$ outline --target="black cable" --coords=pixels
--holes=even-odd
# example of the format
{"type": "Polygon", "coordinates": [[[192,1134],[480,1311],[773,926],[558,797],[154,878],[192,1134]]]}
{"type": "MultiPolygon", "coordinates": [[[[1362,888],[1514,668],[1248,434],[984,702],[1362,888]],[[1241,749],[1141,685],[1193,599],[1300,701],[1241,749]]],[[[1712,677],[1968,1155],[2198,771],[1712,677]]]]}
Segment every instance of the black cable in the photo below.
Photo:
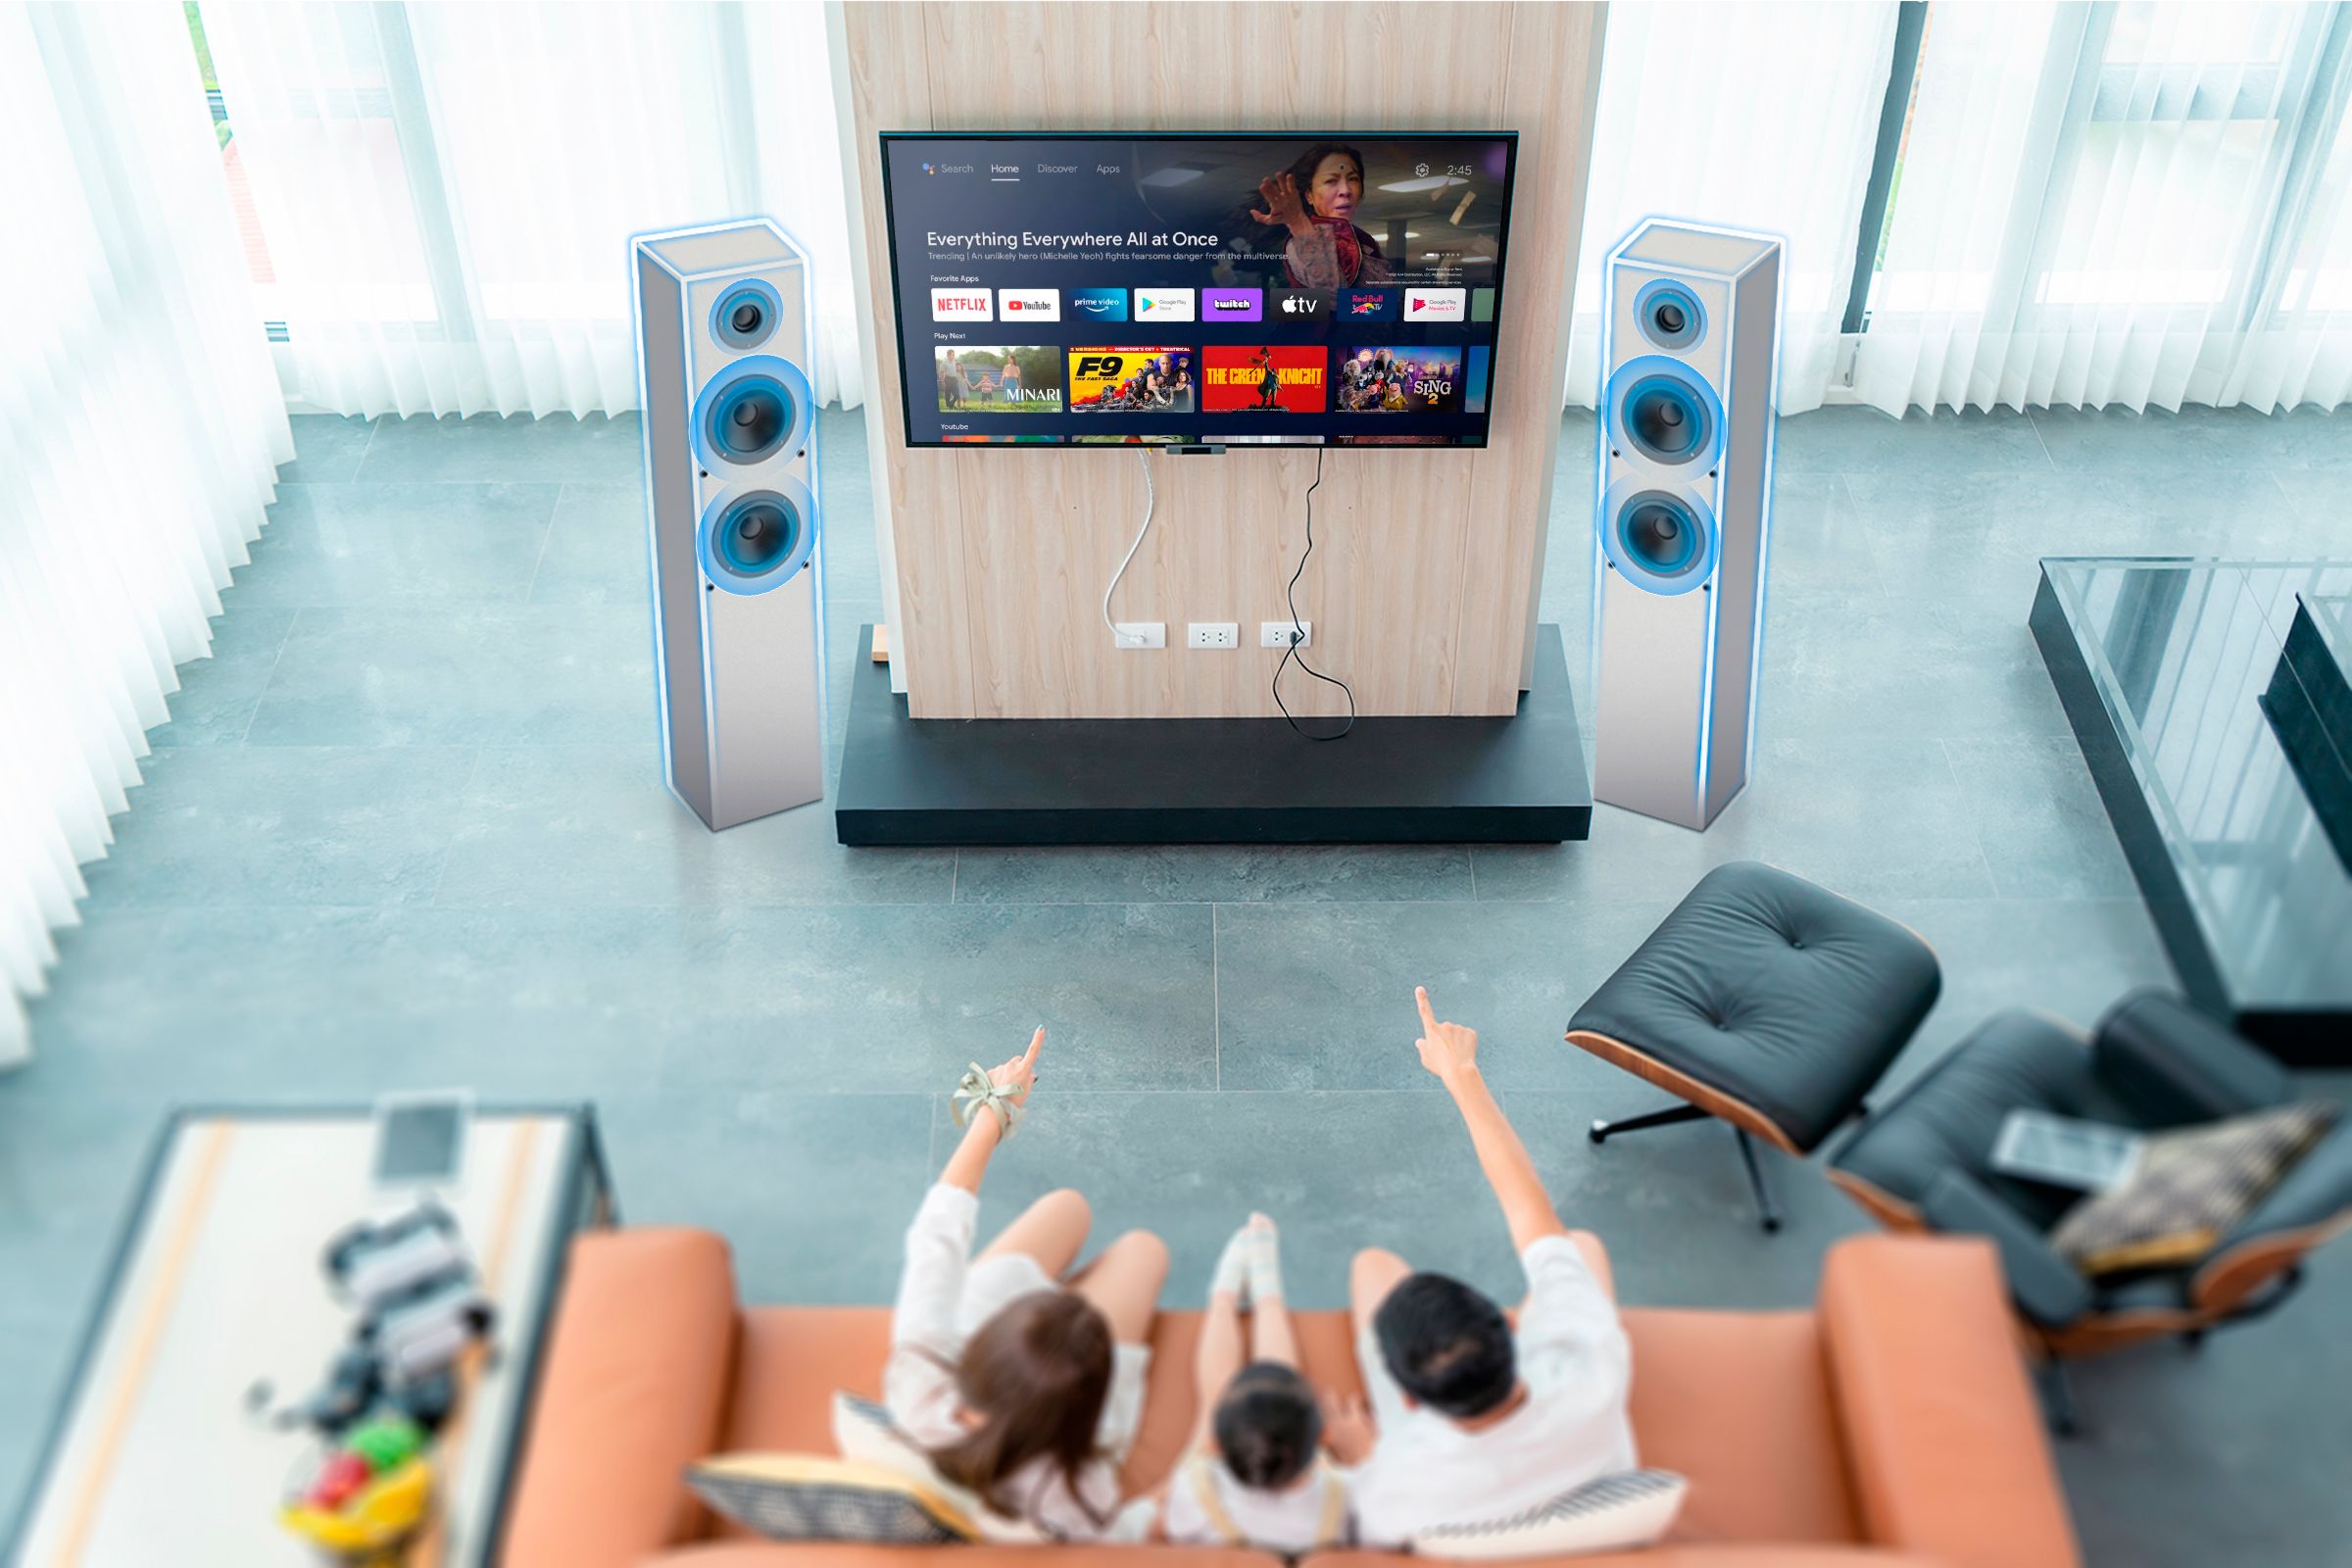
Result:
{"type": "Polygon", "coordinates": [[[1306,634],[1295,604],[1295,589],[1314,549],[1312,526],[1313,496],[1322,481],[1324,456],[1328,448],[1318,447],[1316,473],[1305,497],[1305,545],[1299,562],[1286,587],[1286,602],[1291,612],[1294,632],[1272,678],[1272,694],[1279,710],[1295,732],[1311,741],[1335,741],[1350,732],[1356,717],[1356,706],[1350,688],[1343,681],[1313,669],[1298,651],[1306,634]],[[1294,662],[1310,677],[1339,687],[1348,699],[1348,718],[1341,728],[1332,734],[1314,734],[1302,728],[1283,702],[1280,685],[1284,670],[1294,662]]]}

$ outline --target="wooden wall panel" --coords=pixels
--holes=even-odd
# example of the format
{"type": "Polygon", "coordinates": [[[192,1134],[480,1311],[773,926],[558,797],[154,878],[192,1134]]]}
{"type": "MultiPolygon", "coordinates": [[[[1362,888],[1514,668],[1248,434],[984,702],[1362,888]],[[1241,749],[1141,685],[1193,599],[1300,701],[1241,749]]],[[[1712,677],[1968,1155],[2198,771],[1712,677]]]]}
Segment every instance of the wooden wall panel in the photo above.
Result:
{"type": "MultiPolygon", "coordinates": [[[[1259,621],[1284,618],[1284,586],[1298,561],[1316,452],[1235,450],[1220,458],[1152,456],[1158,518],[1113,599],[1113,618],[1165,620],[1173,647],[1157,652],[1115,651],[1101,619],[1102,592],[1143,514],[1146,485],[1136,450],[910,450],[906,447],[876,134],[885,130],[1510,129],[1521,136],[1489,448],[1477,451],[1331,449],[1315,503],[1315,554],[1298,592],[1299,613],[1315,622],[1314,662],[1350,682],[1362,713],[1509,713],[1515,705],[1545,524],[1603,23],[1598,5],[853,3],[842,8],[879,373],[865,408],[899,569],[898,644],[912,713],[925,717],[1269,715],[1275,710],[1267,683],[1280,655],[1254,647],[1259,621]],[[1181,646],[1188,620],[1237,620],[1246,646],[1236,653],[1194,653],[1181,646]]],[[[1294,673],[1283,687],[1295,712],[1339,712],[1338,693],[1294,673]]]]}

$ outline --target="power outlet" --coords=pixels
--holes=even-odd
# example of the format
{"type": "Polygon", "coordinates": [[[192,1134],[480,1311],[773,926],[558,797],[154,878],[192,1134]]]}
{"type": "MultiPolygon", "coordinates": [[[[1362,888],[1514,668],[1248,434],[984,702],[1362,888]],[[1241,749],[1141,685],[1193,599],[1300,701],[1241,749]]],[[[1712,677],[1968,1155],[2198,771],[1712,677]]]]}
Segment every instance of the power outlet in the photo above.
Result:
{"type": "Polygon", "coordinates": [[[1233,650],[1238,648],[1238,623],[1226,622],[1189,622],[1188,647],[1198,650],[1233,650]]]}
{"type": "Polygon", "coordinates": [[[1115,627],[1114,646],[1120,649],[1156,650],[1165,648],[1165,622],[1116,622],[1115,627]]]}
{"type": "Polygon", "coordinates": [[[1282,650],[1292,647],[1295,631],[1298,634],[1297,646],[1302,648],[1312,646],[1312,621],[1301,620],[1295,626],[1290,620],[1262,621],[1260,646],[1265,649],[1282,650]]]}

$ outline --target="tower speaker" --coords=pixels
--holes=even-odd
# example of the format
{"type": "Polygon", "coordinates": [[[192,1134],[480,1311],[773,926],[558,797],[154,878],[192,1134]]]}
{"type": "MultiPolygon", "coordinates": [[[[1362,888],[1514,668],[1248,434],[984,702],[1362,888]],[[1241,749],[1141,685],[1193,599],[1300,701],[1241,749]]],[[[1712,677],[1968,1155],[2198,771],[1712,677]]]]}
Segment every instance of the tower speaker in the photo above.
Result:
{"type": "Polygon", "coordinates": [[[1744,785],[1748,773],[1768,542],[1782,250],[1772,237],[1650,219],[1608,254],[1604,285],[1604,337],[1594,571],[1597,647],[1594,794],[1602,802],[1701,830],[1744,785]]]}
{"type": "Polygon", "coordinates": [[[772,222],[758,220],[640,236],[633,251],[662,763],[668,787],[714,831],[822,798],[824,792],[819,626],[813,559],[818,529],[813,452],[815,406],[808,373],[810,325],[805,257],[772,222]]]}

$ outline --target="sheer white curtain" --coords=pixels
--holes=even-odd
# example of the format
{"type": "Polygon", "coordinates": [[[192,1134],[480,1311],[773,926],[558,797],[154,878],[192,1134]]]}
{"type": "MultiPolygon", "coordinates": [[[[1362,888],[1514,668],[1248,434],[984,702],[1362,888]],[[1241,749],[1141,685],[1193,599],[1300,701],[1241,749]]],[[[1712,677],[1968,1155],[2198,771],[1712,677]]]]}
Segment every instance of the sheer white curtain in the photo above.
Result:
{"type": "Polygon", "coordinates": [[[633,232],[759,213],[776,218],[815,259],[819,393],[855,405],[861,396],[842,175],[822,6],[814,4],[279,3],[205,0],[201,10],[274,274],[262,290],[267,316],[287,325],[292,397],[350,414],[584,414],[631,409],[636,395],[626,245],[633,232]]]}
{"type": "Polygon", "coordinates": [[[1933,5],[1882,270],[1854,368],[1857,394],[1892,414],[1911,406],[2256,404],[2341,403],[2352,390],[2352,153],[2342,126],[2352,61],[2345,6],[2235,3],[1933,5]]]}
{"type": "Polygon", "coordinates": [[[72,923],[84,886],[76,866],[103,855],[146,749],[142,731],[164,719],[175,662],[205,655],[230,566],[243,564],[274,492],[275,464],[293,457],[290,432],[242,263],[222,168],[181,7],[151,3],[122,7],[0,4],[0,101],[9,104],[10,155],[0,162],[0,207],[11,228],[0,250],[0,1065],[24,1059],[29,1049],[23,998],[40,993],[56,927],[72,923]]]}
{"type": "Polygon", "coordinates": [[[1660,216],[1764,230],[1784,237],[1784,316],[1779,406],[1790,414],[1820,405],[1834,372],[1861,212],[1891,58],[1897,9],[1894,3],[1645,4],[1618,0],[1609,11],[1570,346],[1567,400],[1592,407],[1598,393],[1602,258],[1642,218],[1660,216]]]}

